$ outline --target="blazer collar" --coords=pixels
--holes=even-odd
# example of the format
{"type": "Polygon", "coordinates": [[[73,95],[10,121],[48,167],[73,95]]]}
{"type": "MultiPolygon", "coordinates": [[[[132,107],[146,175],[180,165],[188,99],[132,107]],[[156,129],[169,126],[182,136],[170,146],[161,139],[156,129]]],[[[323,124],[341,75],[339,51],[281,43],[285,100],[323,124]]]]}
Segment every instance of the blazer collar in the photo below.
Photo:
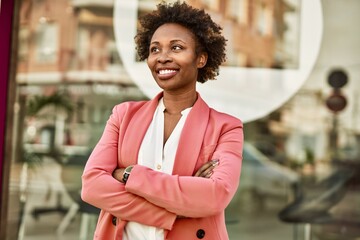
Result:
{"type": "MultiPolygon", "coordinates": [[[[194,174],[195,167],[202,145],[204,136],[208,123],[210,110],[208,106],[198,94],[198,98],[191,110],[187,118],[181,134],[175,160],[173,171],[173,175],[186,175],[190,176],[194,174]]],[[[151,122],[159,100],[163,95],[162,91],[153,99],[145,103],[134,115],[128,126],[123,140],[122,151],[122,160],[125,166],[132,165],[137,163],[139,149],[146,132],[151,122]]]]}
{"type": "Polygon", "coordinates": [[[184,126],[182,131],[176,155],[175,160],[173,171],[173,175],[183,175],[192,176],[195,170],[195,166],[200,153],[200,150],[202,146],[205,133],[208,123],[210,110],[208,106],[198,94],[198,98],[190,112],[187,118],[184,126]]]}
{"type": "Polygon", "coordinates": [[[159,100],[163,94],[161,91],[156,97],[149,101],[144,104],[133,116],[127,127],[124,137],[123,141],[122,150],[122,160],[125,166],[137,164],[138,154],[142,141],[151,122],[155,111],[158,105],[159,100]]]}

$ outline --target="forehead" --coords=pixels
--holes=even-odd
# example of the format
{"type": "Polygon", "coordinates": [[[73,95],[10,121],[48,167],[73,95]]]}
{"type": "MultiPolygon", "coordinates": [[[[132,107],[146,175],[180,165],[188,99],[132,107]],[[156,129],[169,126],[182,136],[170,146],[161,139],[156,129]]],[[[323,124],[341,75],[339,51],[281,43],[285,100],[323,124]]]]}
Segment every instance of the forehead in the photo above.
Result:
{"type": "Polygon", "coordinates": [[[196,37],[195,36],[192,32],[192,31],[185,27],[179,24],[175,23],[166,23],[157,28],[153,35],[151,39],[151,42],[170,41],[178,40],[186,42],[195,42],[196,37]]]}

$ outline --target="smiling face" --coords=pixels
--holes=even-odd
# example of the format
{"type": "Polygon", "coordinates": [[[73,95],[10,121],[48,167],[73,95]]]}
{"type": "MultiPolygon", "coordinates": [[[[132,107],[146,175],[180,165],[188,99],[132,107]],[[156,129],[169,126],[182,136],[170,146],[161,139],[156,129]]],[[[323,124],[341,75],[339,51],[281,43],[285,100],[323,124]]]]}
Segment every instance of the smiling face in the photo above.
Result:
{"type": "Polygon", "coordinates": [[[178,24],[172,23],[166,23],[168,24],[161,25],[154,33],[150,42],[149,53],[147,61],[148,66],[156,82],[164,91],[178,93],[190,91],[195,91],[198,73],[198,69],[206,65],[207,55],[203,53],[196,54],[196,42],[194,34],[188,29],[178,24]]]}

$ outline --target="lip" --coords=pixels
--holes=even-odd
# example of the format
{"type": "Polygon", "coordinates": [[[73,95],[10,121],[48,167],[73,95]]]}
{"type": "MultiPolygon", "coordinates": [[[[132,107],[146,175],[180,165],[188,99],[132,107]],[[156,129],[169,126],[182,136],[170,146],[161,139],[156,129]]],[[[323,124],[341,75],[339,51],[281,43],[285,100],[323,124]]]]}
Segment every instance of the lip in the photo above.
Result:
{"type": "Polygon", "coordinates": [[[170,68],[158,68],[157,70],[156,68],[156,73],[159,79],[161,80],[165,80],[169,79],[173,77],[177,74],[179,70],[178,69],[170,68]]]}

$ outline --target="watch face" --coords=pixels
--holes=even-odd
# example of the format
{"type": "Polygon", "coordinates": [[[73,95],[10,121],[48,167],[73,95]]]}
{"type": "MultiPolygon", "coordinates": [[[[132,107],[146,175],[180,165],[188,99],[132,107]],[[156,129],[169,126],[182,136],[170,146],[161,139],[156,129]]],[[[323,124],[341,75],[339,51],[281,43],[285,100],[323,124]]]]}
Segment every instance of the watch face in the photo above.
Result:
{"type": "Polygon", "coordinates": [[[126,166],[124,173],[123,174],[123,178],[122,180],[125,184],[127,180],[133,167],[134,166],[128,166],[127,168],[126,166]]]}
{"type": "Polygon", "coordinates": [[[124,172],[123,179],[122,179],[125,184],[129,176],[129,173],[128,172],[124,172]]]}
{"type": "Polygon", "coordinates": [[[127,180],[133,167],[134,166],[130,166],[126,167],[123,174],[123,178],[122,180],[125,184],[127,180]]]}

